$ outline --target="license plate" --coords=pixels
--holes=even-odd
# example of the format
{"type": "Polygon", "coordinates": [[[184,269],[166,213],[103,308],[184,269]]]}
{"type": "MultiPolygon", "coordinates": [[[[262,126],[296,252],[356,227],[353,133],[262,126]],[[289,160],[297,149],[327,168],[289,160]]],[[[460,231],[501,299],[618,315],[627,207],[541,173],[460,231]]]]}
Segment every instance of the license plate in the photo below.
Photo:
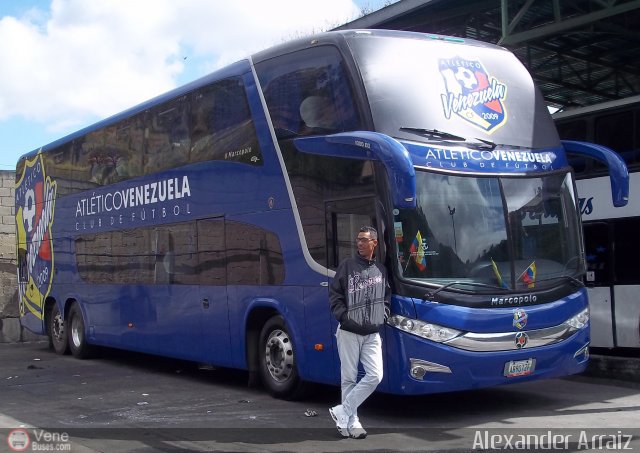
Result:
{"type": "Polygon", "coordinates": [[[509,378],[512,377],[524,376],[534,373],[536,360],[532,358],[529,359],[518,361],[511,361],[505,364],[504,371],[504,376],[509,378]]]}

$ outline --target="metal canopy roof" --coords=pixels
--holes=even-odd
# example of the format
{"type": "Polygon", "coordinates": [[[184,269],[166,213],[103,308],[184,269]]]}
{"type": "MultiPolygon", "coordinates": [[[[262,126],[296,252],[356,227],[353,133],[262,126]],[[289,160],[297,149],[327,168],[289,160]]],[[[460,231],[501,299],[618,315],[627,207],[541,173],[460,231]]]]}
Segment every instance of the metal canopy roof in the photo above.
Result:
{"type": "Polygon", "coordinates": [[[549,105],[560,109],[590,105],[640,94],[640,0],[403,0],[337,28],[342,29],[370,28],[408,30],[476,39],[504,46],[514,53],[529,70],[549,105]]]}

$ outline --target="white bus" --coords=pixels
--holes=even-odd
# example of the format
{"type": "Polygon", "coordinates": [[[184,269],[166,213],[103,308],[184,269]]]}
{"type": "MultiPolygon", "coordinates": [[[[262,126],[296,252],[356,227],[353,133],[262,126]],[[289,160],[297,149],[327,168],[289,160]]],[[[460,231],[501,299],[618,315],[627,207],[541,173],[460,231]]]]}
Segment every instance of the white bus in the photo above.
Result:
{"type": "Polygon", "coordinates": [[[584,231],[587,265],[586,283],[588,287],[591,316],[591,346],[605,348],[632,348],[640,352],[640,126],[640,95],[629,98],[577,109],[568,110],[553,116],[561,138],[567,140],[581,140],[600,144],[616,150],[625,161],[630,173],[629,202],[626,206],[614,209],[606,167],[594,160],[580,156],[569,157],[576,174],[584,231]]]}

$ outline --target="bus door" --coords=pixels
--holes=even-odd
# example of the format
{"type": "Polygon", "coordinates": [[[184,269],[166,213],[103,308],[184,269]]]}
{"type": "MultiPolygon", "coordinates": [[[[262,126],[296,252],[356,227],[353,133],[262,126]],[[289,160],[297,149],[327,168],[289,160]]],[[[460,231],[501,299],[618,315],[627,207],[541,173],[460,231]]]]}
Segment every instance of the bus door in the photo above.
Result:
{"type": "Polygon", "coordinates": [[[585,251],[587,263],[586,283],[589,301],[591,329],[591,347],[615,348],[615,318],[614,303],[611,290],[612,275],[610,266],[612,254],[611,246],[613,242],[610,237],[608,222],[591,222],[583,224],[585,243],[585,251]]]}
{"type": "MultiPolygon", "coordinates": [[[[361,227],[369,225],[377,228],[379,235],[379,243],[376,254],[380,256],[384,247],[383,233],[377,224],[376,201],[374,197],[360,197],[326,202],[325,207],[327,238],[327,267],[334,272],[341,261],[347,258],[356,256],[357,252],[356,238],[361,227]]],[[[334,354],[334,380],[340,381],[340,364],[335,335],[338,323],[326,307],[330,314],[330,323],[328,329],[334,354]]],[[[359,371],[359,376],[363,376],[362,367],[359,371]]]]}
{"type": "Polygon", "coordinates": [[[201,308],[201,315],[200,319],[202,335],[201,347],[204,353],[202,357],[211,357],[210,362],[219,365],[231,365],[231,354],[227,292],[227,271],[225,245],[225,221],[223,216],[215,218],[203,219],[197,221],[198,289],[198,302],[201,308]]]}

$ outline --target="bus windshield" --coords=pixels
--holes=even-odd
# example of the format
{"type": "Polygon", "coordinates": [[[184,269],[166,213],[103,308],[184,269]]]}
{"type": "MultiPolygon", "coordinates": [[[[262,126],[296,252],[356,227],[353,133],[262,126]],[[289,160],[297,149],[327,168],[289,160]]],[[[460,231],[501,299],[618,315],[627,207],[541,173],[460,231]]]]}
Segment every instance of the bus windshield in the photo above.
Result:
{"type": "Polygon", "coordinates": [[[455,176],[417,170],[416,178],[417,208],[395,210],[394,223],[399,273],[405,279],[445,286],[453,282],[485,285],[511,291],[544,286],[545,282],[558,283],[558,279],[579,277],[584,268],[579,225],[573,181],[570,173],[558,173],[541,176],[523,178],[455,176]]]}

